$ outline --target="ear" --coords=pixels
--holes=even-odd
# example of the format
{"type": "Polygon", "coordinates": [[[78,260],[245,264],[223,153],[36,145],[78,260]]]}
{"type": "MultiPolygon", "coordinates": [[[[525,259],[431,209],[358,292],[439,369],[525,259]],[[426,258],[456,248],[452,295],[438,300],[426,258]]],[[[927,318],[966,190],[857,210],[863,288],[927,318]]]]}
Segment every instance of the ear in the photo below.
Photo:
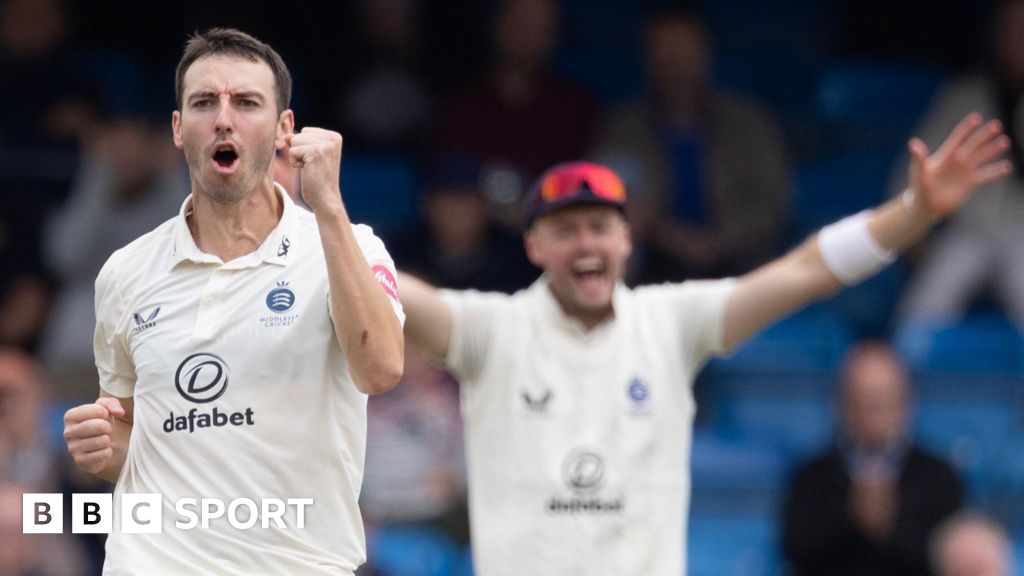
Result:
{"type": "Polygon", "coordinates": [[[542,245],[537,236],[538,232],[532,227],[524,233],[524,247],[528,258],[531,263],[540,268],[543,268],[543,252],[542,245]]]}
{"type": "Polygon", "coordinates": [[[622,233],[624,236],[624,254],[627,259],[632,255],[633,247],[633,240],[630,226],[629,226],[628,222],[623,219],[622,228],[622,233]]]}
{"type": "Polygon", "coordinates": [[[284,149],[288,144],[288,138],[294,134],[294,114],[292,110],[288,109],[280,113],[277,125],[275,141],[275,148],[278,150],[284,149]]]}
{"type": "Polygon", "coordinates": [[[181,112],[176,110],[172,114],[172,134],[174,145],[179,149],[183,149],[183,141],[181,135],[181,112]]]}

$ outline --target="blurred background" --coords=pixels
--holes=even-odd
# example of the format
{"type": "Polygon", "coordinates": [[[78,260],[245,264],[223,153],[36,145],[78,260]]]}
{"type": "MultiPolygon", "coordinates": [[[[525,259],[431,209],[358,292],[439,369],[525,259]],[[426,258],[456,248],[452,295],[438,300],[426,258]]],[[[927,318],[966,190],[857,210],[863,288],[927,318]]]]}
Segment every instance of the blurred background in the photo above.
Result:
{"type": "MultiPolygon", "coordinates": [[[[679,3],[666,0],[313,0],[292,6],[266,1],[0,0],[0,368],[0,574],[99,574],[102,538],[20,536],[18,493],[110,489],[73,472],[61,438],[63,410],[97,395],[92,353],[92,282],[109,253],[175,214],[188,189],[187,170],[170,137],[174,68],[188,33],[214,26],[237,26],[279,50],[295,77],[293,105],[298,125],[334,128],[346,137],[341,187],[353,220],[368,223],[384,238],[399,267],[446,286],[514,292],[537,277],[522,253],[518,201],[533,178],[555,162],[590,157],[618,169],[630,189],[637,249],[627,279],[632,284],[740,274],[782,253],[825,223],[881,202],[906,186],[906,138],[917,133],[934,148],[960,117],[973,110],[1005,121],[1019,168],[1024,130],[1024,2],[1012,0],[705,0],[679,3]]],[[[954,509],[966,508],[994,518],[1024,558],[1024,186],[1020,173],[989,187],[913,253],[871,280],[783,321],[727,358],[711,362],[695,386],[700,408],[694,435],[689,553],[691,575],[923,573],[929,531],[954,509]],[[894,399],[870,397],[867,412],[896,411],[882,451],[857,447],[858,427],[857,403],[847,384],[865,373],[900,390],[894,399]],[[836,489],[844,542],[799,547],[801,492],[836,489]],[[950,495],[919,506],[906,498],[905,454],[920,450],[950,470],[950,495]],[[802,480],[832,453],[846,478],[817,487],[802,480]],[[846,554],[878,559],[875,568],[840,573],[826,566],[846,554]],[[863,366],[847,353],[864,338],[887,351],[863,366]],[[904,536],[912,541],[910,560],[892,552],[904,536]]],[[[410,350],[404,383],[371,402],[364,504],[371,560],[364,574],[414,576],[471,575],[457,385],[410,350]]],[[[282,166],[277,180],[298,195],[295,175],[282,166]]]]}

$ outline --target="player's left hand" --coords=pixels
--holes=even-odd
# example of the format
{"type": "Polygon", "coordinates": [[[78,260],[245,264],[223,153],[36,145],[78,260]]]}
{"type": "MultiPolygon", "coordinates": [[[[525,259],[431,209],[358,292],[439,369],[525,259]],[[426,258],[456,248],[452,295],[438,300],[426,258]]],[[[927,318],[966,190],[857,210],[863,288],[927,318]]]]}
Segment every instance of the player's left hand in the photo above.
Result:
{"type": "Polygon", "coordinates": [[[314,212],[341,206],[340,184],[339,180],[342,149],[342,136],[336,132],[314,127],[307,127],[289,137],[289,162],[300,169],[300,177],[302,196],[305,201],[314,212]]]}
{"type": "Polygon", "coordinates": [[[931,218],[945,217],[957,210],[976,188],[988,182],[1008,175],[1012,170],[1012,162],[1002,157],[1011,144],[999,120],[992,120],[984,123],[980,114],[972,112],[960,122],[936,151],[930,155],[926,144],[918,138],[913,138],[908,145],[912,160],[910,168],[910,184],[913,191],[915,207],[931,218]]]}

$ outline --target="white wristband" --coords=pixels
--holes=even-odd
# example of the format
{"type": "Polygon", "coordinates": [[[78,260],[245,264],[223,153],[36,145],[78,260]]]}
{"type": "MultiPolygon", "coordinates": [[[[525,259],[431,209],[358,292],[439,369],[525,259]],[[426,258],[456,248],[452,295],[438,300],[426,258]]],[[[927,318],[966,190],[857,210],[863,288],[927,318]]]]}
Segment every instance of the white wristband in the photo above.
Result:
{"type": "Polygon", "coordinates": [[[881,247],[871,235],[867,227],[870,211],[866,210],[840,220],[823,228],[818,235],[819,248],[825,263],[832,274],[844,285],[852,286],[873,275],[896,259],[896,254],[881,247]]]}

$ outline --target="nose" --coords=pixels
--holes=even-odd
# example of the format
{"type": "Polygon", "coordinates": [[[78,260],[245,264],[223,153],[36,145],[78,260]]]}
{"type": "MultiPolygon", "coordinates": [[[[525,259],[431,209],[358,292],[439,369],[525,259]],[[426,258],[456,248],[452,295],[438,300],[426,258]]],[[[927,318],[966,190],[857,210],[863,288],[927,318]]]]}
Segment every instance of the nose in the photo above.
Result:
{"type": "Polygon", "coordinates": [[[217,113],[215,120],[215,129],[217,133],[225,132],[229,133],[233,131],[233,117],[230,103],[226,96],[222,96],[219,101],[217,113]]]}
{"type": "Polygon", "coordinates": [[[577,240],[578,246],[581,250],[588,251],[596,247],[598,240],[597,234],[585,228],[580,230],[577,236],[577,240]]]}

